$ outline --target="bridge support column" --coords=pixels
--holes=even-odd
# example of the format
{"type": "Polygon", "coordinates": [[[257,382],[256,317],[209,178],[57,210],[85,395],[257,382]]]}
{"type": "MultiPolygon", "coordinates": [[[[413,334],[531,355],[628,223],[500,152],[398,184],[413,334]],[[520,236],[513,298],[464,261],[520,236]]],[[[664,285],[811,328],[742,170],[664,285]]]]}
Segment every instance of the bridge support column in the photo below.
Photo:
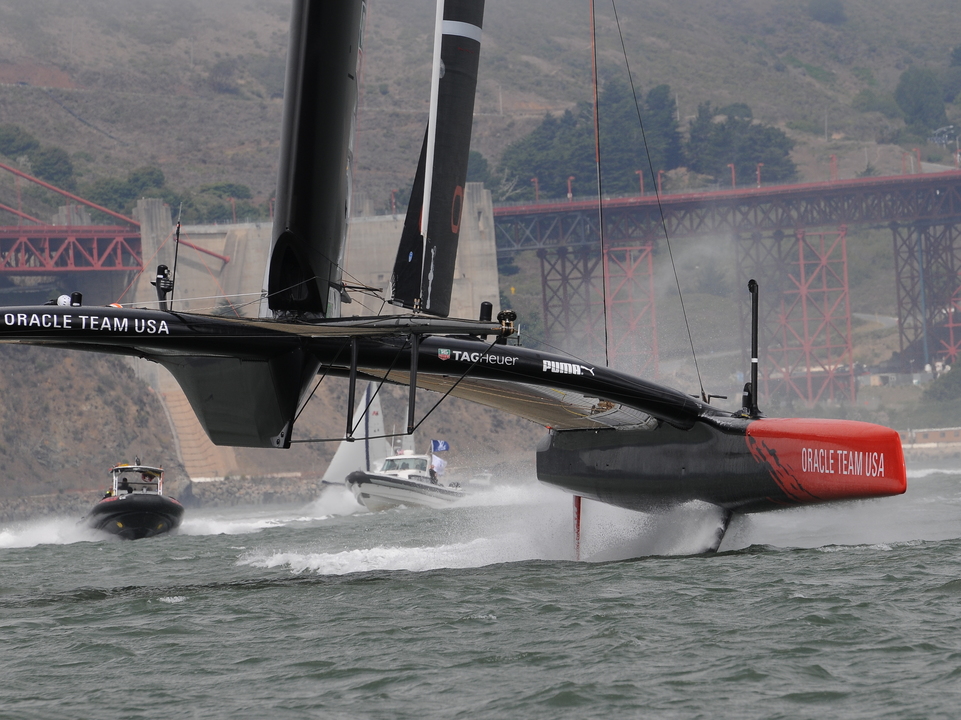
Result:
{"type": "Polygon", "coordinates": [[[957,315],[961,301],[961,228],[956,224],[938,224],[922,221],[907,224],[891,223],[894,249],[901,354],[914,370],[919,371],[940,357],[954,362],[961,348],[961,315],[957,315]]]}
{"type": "Polygon", "coordinates": [[[174,226],[171,216],[171,209],[159,198],[141,198],[138,202],[133,214],[140,224],[142,261],[151,265],[145,267],[142,275],[124,298],[124,302],[150,303],[148,307],[154,307],[156,303],[156,289],[150,285],[150,280],[154,280],[157,264],[165,264],[172,269],[174,264],[174,242],[169,242],[174,226]]]}
{"type": "Polygon", "coordinates": [[[607,360],[612,367],[656,378],[658,365],[654,285],[653,244],[610,247],[603,254],[585,249],[571,250],[563,246],[552,249],[541,248],[536,252],[540,257],[546,340],[552,345],[578,357],[595,362],[604,362],[607,342],[607,360]]]}
{"type": "Polygon", "coordinates": [[[777,230],[768,240],[755,233],[749,240],[738,243],[741,273],[754,274],[761,285],[763,314],[761,320],[761,385],[769,402],[800,400],[810,406],[822,401],[852,401],[856,398],[846,244],[846,227],[842,226],[838,231],[810,232],[798,230],[792,239],[777,230]]]}
{"type": "Polygon", "coordinates": [[[545,340],[552,346],[577,357],[594,362],[604,361],[604,323],[600,289],[601,279],[598,269],[601,259],[599,254],[582,247],[573,252],[567,247],[562,246],[550,249],[542,248],[536,252],[540,261],[545,334],[545,340]]]}

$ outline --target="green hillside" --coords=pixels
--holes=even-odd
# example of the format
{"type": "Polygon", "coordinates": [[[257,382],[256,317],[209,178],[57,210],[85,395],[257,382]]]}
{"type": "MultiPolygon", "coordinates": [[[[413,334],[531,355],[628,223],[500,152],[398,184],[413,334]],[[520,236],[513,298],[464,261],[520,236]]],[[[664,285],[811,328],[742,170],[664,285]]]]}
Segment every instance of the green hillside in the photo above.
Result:
{"type": "MultiPolygon", "coordinates": [[[[0,122],[23,125],[43,143],[61,146],[72,156],[80,182],[122,176],[144,165],[158,165],[171,187],[179,190],[226,182],[246,184],[258,200],[269,198],[275,183],[288,3],[276,0],[238,4],[227,0],[109,0],[83,4],[49,0],[3,0],[0,11],[0,122]]],[[[837,154],[842,178],[871,167],[883,173],[900,171],[900,148],[890,145],[905,123],[871,107],[887,109],[902,72],[912,67],[946,71],[958,40],[955,2],[936,0],[910,5],[890,0],[840,0],[844,21],[818,22],[808,0],[733,0],[721,4],[692,0],[653,0],[617,6],[629,65],[641,93],[665,83],[674,91],[683,130],[704,101],[719,107],[746,102],[757,120],[783,128],[798,142],[793,155],[805,180],[827,178],[829,155],[837,154]]],[[[532,130],[547,112],[559,112],[591,97],[588,5],[574,0],[515,3],[488,1],[476,108],[475,147],[496,166],[506,146],[532,130]]],[[[368,194],[375,208],[387,209],[391,190],[405,188],[411,179],[426,116],[433,4],[428,0],[395,3],[371,0],[366,36],[355,189],[368,194]]],[[[597,54],[601,80],[628,78],[612,4],[597,3],[597,54]]],[[[946,160],[947,154],[932,146],[924,160],[946,160]]],[[[961,110],[949,104],[948,117],[957,121],[961,110]]]]}

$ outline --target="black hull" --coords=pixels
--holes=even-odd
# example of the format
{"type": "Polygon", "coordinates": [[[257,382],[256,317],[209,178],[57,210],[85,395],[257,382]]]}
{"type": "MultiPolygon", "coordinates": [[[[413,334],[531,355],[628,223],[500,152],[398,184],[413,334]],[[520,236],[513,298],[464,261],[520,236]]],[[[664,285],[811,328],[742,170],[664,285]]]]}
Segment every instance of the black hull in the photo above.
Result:
{"type": "Polygon", "coordinates": [[[110,533],[125,539],[140,539],[163,534],[179,527],[183,519],[184,509],[178,502],[165,496],[132,494],[115,498],[105,498],[92,508],[85,520],[89,527],[110,533]]]}
{"type": "Polygon", "coordinates": [[[751,454],[744,436],[748,420],[728,422],[730,426],[724,429],[701,422],[690,430],[681,430],[665,424],[654,431],[578,431],[553,433],[537,450],[537,473],[540,480],[585,497],[629,509],[642,511],[689,501],[699,500],[730,509],[745,511],[772,509],[789,504],[789,500],[775,482],[767,466],[758,463],[751,454]]]}
{"type": "Polygon", "coordinates": [[[643,511],[698,500],[739,512],[757,512],[798,505],[886,496],[903,493],[906,487],[904,461],[899,437],[894,431],[864,423],[831,420],[719,418],[703,418],[690,429],[680,429],[664,423],[653,430],[554,431],[537,449],[537,473],[539,480],[562,488],[576,495],[633,510],[643,511]]]}

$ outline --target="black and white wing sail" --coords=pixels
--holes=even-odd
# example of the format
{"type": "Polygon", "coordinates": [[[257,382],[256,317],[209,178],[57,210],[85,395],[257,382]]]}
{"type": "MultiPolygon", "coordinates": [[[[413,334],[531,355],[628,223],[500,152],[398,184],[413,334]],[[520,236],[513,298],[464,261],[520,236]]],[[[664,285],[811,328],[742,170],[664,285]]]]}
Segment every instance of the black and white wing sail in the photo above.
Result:
{"type": "Polygon", "coordinates": [[[484,0],[448,0],[441,4],[443,17],[439,25],[440,40],[432,90],[431,112],[393,272],[393,304],[444,318],[449,314],[467,170],[480,49],[484,0]]]}
{"type": "Polygon", "coordinates": [[[358,68],[367,4],[362,0],[340,0],[333,2],[294,0],[291,16],[280,161],[271,256],[268,278],[268,302],[270,311],[328,317],[338,317],[347,221],[349,216],[353,135],[356,121],[358,89],[358,68]]]}

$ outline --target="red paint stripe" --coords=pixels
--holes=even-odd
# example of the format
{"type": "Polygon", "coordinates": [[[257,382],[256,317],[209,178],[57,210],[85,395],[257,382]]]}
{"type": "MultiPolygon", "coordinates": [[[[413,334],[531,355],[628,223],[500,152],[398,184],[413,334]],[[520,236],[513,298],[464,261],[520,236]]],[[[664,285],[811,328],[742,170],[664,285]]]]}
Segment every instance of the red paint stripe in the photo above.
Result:
{"type": "Polygon", "coordinates": [[[581,518],[582,497],[574,494],[573,500],[574,541],[575,560],[580,561],[581,518]]]}
{"type": "Polygon", "coordinates": [[[756,460],[768,464],[773,479],[792,502],[801,504],[836,500],[880,497],[904,493],[906,489],[906,470],[900,437],[896,431],[880,426],[866,423],[838,420],[798,419],[760,419],[749,424],[746,435],[749,449],[756,460]]]}

